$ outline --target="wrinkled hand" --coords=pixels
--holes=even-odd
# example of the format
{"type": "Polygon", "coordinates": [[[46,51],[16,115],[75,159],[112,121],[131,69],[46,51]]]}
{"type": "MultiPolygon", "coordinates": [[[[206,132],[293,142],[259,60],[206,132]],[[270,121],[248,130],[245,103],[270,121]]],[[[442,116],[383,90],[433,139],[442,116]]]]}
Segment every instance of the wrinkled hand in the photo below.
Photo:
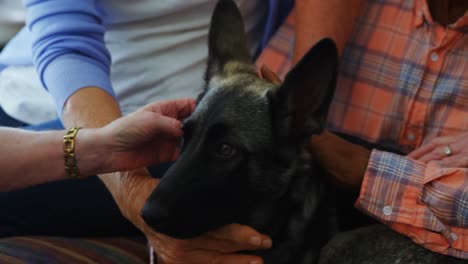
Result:
{"type": "Polygon", "coordinates": [[[135,112],[114,121],[103,128],[99,131],[103,139],[106,143],[104,148],[106,153],[103,167],[110,171],[123,171],[137,168],[168,161],[174,160],[177,156],[179,152],[178,146],[180,138],[182,134],[181,125],[181,120],[190,115],[193,111],[196,103],[191,99],[178,99],[180,100],[163,101],[150,104],[135,112]]]}
{"type": "MultiPolygon", "coordinates": [[[[155,231],[145,223],[140,214],[141,211],[147,199],[153,190],[158,185],[159,180],[151,178],[145,169],[140,169],[127,172],[121,172],[105,175],[100,177],[108,177],[114,180],[110,183],[109,190],[119,190],[116,192],[111,192],[119,207],[124,216],[140,229],[147,237],[151,245],[154,249],[158,257],[158,264],[204,264],[208,263],[231,264],[259,264],[263,263],[261,257],[236,253],[240,251],[266,249],[271,247],[272,242],[267,236],[260,234],[251,228],[246,226],[235,224],[225,226],[196,238],[183,240],[172,238],[159,233],[155,231]],[[112,186],[113,181],[118,186],[112,186]]],[[[106,181],[107,186],[110,181],[106,181]]]]}
{"type": "Polygon", "coordinates": [[[175,239],[153,231],[149,235],[150,242],[157,256],[157,264],[203,264],[207,263],[226,264],[259,264],[263,263],[262,259],[257,256],[235,253],[242,251],[267,249],[271,247],[272,243],[268,237],[257,232],[249,227],[237,224],[230,224],[196,238],[183,240],[175,239]]]}
{"type": "Polygon", "coordinates": [[[428,143],[423,145],[412,152],[407,156],[420,161],[426,163],[430,161],[440,161],[441,166],[446,167],[468,167],[468,132],[464,132],[457,135],[444,137],[439,137],[435,138],[428,143]],[[445,153],[445,149],[448,145],[451,150],[450,156],[445,153]]]}

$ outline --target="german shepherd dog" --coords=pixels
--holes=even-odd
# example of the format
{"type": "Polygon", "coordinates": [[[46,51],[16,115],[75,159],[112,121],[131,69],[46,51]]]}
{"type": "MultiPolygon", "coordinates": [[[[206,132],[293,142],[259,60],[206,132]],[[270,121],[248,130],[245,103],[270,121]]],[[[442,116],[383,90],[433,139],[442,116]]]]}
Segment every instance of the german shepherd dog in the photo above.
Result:
{"type": "MultiPolygon", "coordinates": [[[[306,148],[310,136],[323,132],[329,106],[333,96],[337,71],[337,51],[333,40],[325,39],[316,44],[288,74],[282,84],[278,85],[259,77],[249,54],[242,18],[233,0],[219,0],[212,17],[209,38],[209,57],[205,76],[206,86],[199,98],[195,111],[184,123],[184,134],[181,154],[176,162],[166,173],[148,199],[142,212],[143,220],[157,231],[178,238],[191,238],[226,224],[238,223],[250,226],[262,233],[269,235],[274,241],[272,250],[253,253],[260,255],[267,264],[316,263],[323,245],[329,240],[336,230],[335,208],[333,204],[333,188],[322,178],[323,172],[311,158],[306,148]]],[[[336,245],[341,245],[346,249],[357,243],[354,236],[341,239],[328,248],[328,258],[321,259],[322,263],[340,263],[339,259],[343,259],[336,245]]],[[[395,263],[379,260],[371,263],[395,263]]],[[[373,243],[361,243],[370,248],[373,243]]],[[[385,234],[385,229],[377,235],[385,234]]],[[[346,261],[352,259],[348,255],[346,261]]]]}

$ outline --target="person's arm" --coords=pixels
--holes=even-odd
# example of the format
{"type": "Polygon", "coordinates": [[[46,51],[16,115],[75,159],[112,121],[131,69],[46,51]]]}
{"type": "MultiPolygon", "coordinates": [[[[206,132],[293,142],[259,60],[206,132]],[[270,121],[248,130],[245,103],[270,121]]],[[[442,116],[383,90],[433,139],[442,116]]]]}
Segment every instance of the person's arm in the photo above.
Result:
{"type": "MultiPolygon", "coordinates": [[[[104,39],[105,30],[102,19],[102,15],[97,10],[96,1],[92,0],[25,0],[28,16],[27,25],[33,35],[33,57],[37,72],[44,86],[55,100],[57,110],[66,128],[73,126],[79,126],[89,128],[101,127],[120,117],[121,112],[113,91],[109,76],[111,62],[109,53],[105,46],[104,39]]],[[[101,175],[100,178],[111,192],[120,208],[125,214],[131,211],[130,215],[126,215],[130,220],[138,219],[139,212],[127,209],[124,201],[131,199],[126,191],[126,186],[135,185],[127,182],[144,181],[152,182],[148,185],[155,186],[156,182],[144,170],[140,170],[138,174],[124,184],[126,176],[119,173],[115,175],[101,175]]]]}
{"type": "Polygon", "coordinates": [[[111,98],[115,97],[109,76],[110,72],[111,57],[105,45],[104,39],[105,29],[98,3],[93,0],[83,0],[79,1],[69,0],[24,0],[27,11],[27,27],[31,32],[33,41],[32,48],[33,60],[39,77],[43,85],[52,96],[55,102],[59,116],[62,117],[62,110],[67,99],[80,89],[87,87],[95,87],[108,94],[111,98]]]}
{"type": "Polygon", "coordinates": [[[462,241],[466,239],[466,229],[468,225],[468,204],[463,202],[468,195],[468,189],[466,183],[468,176],[468,151],[464,151],[468,145],[467,133],[449,139],[438,140],[442,143],[424,146],[407,156],[403,156],[387,152],[375,150],[371,151],[342,139],[335,135],[326,132],[320,136],[311,137],[311,152],[328,172],[331,179],[343,186],[360,192],[356,207],[400,232],[411,237],[423,235],[425,239],[415,239],[416,242],[438,252],[446,253],[445,249],[464,250],[462,241]],[[451,145],[456,155],[446,158],[443,151],[447,143],[451,145]]]}
{"type": "MultiPolygon", "coordinates": [[[[174,160],[178,152],[178,141],[182,133],[180,120],[190,114],[194,107],[194,102],[190,99],[175,100],[153,103],[127,116],[121,118],[102,128],[96,129],[87,128],[79,130],[75,139],[75,155],[81,178],[98,174],[133,169],[161,162],[174,160]]],[[[0,166],[2,170],[0,185],[0,191],[6,191],[14,189],[23,188],[52,181],[67,179],[64,160],[63,138],[65,130],[59,131],[34,132],[10,128],[0,128],[0,166]]]]}
{"type": "Polygon", "coordinates": [[[293,55],[293,63],[295,63],[316,43],[321,39],[328,37],[335,40],[340,56],[344,49],[345,45],[351,34],[358,16],[361,9],[363,0],[350,0],[346,1],[338,0],[330,0],[326,1],[320,0],[296,0],[294,9],[296,22],[295,31],[295,39],[293,55]]]}
{"type": "MultiPolygon", "coordinates": [[[[65,171],[63,143],[63,138],[65,131],[32,132],[19,129],[7,128],[0,128],[0,166],[2,170],[0,184],[0,192],[28,187],[52,181],[67,179],[65,171]]],[[[81,175],[85,177],[93,174],[94,163],[99,164],[100,160],[94,155],[100,152],[99,147],[94,146],[91,142],[93,138],[99,141],[96,137],[94,131],[88,130],[80,131],[76,141],[78,145],[76,152],[81,159],[83,157],[86,162],[79,160],[81,175]],[[84,157],[87,155],[91,157],[84,157]]]]}
{"type": "MultiPolygon", "coordinates": [[[[27,25],[33,36],[33,60],[42,83],[55,100],[56,107],[65,127],[78,126],[89,128],[101,127],[120,117],[121,112],[113,91],[109,76],[111,59],[108,51],[105,46],[104,39],[105,28],[102,19],[102,15],[98,10],[96,1],[92,0],[25,0],[25,5],[27,9],[27,25]]],[[[99,175],[101,179],[114,197],[119,207],[126,217],[136,224],[140,223],[139,210],[133,205],[128,205],[127,201],[132,200],[135,191],[131,190],[135,186],[155,186],[157,181],[151,178],[145,170],[138,170],[138,172],[126,173],[115,173],[115,175],[99,175]],[[130,178],[128,174],[134,174],[130,178]]]]}
{"type": "Polygon", "coordinates": [[[310,140],[310,151],[313,156],[318,159],[323,167],[329,174],[334,183],[343,188],[357,191],[361,186],[366,169],[371,155],[371,151],[361,146],[349,142],[328,131],[324,131],[322,134],[312,136],[310,140]]]}
{"type": "Polygon", "coordinates": [[[413,239],[417,243],[429,249],[446,254],[450,251],[468,251],[464,241],[466,241],[466,228],[468,228],[468,204],[464,202],[468,194],[466,180],[468,176],[468,167],[444,167],[438,160],[433,160],[426,163],[407,157],[387,152],[373,150],[367,169],[365,173],[359,197],[355,204],[357,208],[413,239]]]}

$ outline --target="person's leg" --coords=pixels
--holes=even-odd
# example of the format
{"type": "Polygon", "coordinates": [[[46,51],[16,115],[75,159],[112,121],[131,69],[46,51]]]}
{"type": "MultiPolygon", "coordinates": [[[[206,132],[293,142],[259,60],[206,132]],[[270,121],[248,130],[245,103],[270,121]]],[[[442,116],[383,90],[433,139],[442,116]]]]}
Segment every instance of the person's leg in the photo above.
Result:
{"type": "MultiPolygon", "coordinates": [[[[138,230],[122,216],[112,197],[100,180],[96,177],[91,177],[83,180],[68,180],[40,185],[26,189],[0,193],[0,236],[27,235],[61,235],[70,236],[74,235],[85,236],[139,234],[138,230]]],[[[29,126],[25,128],[32,130],[42,130],[63,129],[59,119],[36,126],[29,126]]],[[[0,123],[1,126],[8,123],[0,123]]]]}
{"type": "Polygon", "coordinates": [[[133,225],[122,216],[113,199],[105,187],[97,177],[93,177],[83,180],[69,180],[50,183],[29,188],[0,194],[0,236],[35,235],[80,236],[125,235],[134,235],[139,233],[133,225]]]}

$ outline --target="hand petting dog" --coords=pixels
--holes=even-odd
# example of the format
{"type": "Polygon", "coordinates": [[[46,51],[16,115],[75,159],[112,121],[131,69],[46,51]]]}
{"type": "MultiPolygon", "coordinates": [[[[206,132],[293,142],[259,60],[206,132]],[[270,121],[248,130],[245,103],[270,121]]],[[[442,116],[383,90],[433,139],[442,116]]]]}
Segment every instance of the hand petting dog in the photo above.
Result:
{"type": "Polygon", "coordinates": [[[108,144],[105,148],[105,166],[100,166],[107,171],[103,171],[103,173],[114,171],[123,171],[145,166],[152,164],[156,164],[175,160],[179,152],[179,140],[182,135],[182,125],[181,121],[192,113],[195,107],[195,101],[192,99],[179,99],[167,101],[152,103],[137,111],[114,121],[103,128],[100,132],[101,138],[108,144]],[[105,138],[110,134],[111,138],[105,138]]]}
{"type": "MultiPolygon", "coordinates": [[[[117,119],[105,126],[98,128],[85,127],[75,135],[76,141],[69,142],[67,146],[75,146],[73,154],[79,167],[79,172],[75,177],[84,178],[97,174],[129,170],[168,161],[174,160],[179,152],[179,140],[182,135],[181,120],[191,114],[195,106],[194,99],[179,99],[153,103],[131,114],[117,119]]],[[[26,131],[21,129],[7,128],[1,127],[0,132],[0,166],[2,170],[2,179],[0,186],[0,191],[7,191],[24,188],[53,181],[69,179],[70,177],[65,169],[63,158],[64,152],[64,135],[67,131],[26,131]]]]}
{"type": "Polygon", "coordinates": [[[231,264],[259,264],[263,263],[263,259],[257,256],[241,254],[236,252],[255,250],[267,249],[271,247],[272,243],[270,239],[264,235],[262,235],[249,227],[237,224],[231,224],[195,238],[182,240],[169,237],[159,233],[154,232],[154,235],[150,237],[153,247],[157,256],[157,263],[170,264],[182,263],[187,264],[203,264],[208,263],[231,264]]]}

